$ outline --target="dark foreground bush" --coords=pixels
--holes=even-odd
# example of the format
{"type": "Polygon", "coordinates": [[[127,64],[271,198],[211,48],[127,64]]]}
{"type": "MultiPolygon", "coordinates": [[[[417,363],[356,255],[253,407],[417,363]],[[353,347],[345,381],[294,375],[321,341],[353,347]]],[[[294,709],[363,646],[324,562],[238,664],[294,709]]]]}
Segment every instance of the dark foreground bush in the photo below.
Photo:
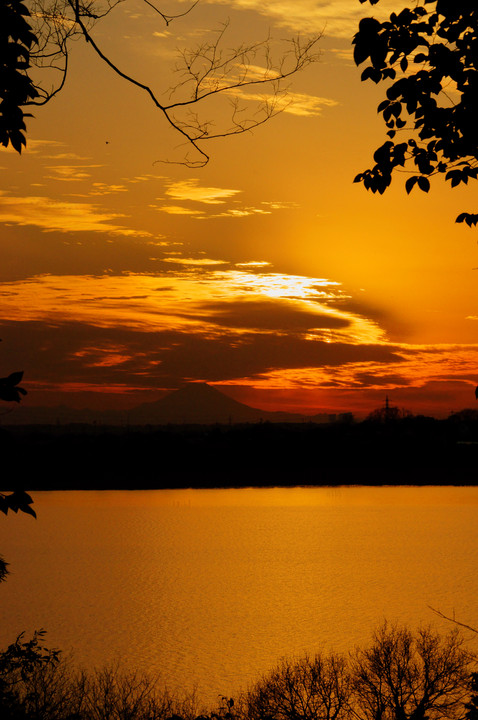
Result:
{"type": "Polygon", "coordinates": [[[337,655],[323,656],[319,654],[312,658],[307,656],[294,661],[283,659],[278,666],[255,685],[244,697],[244,711],[247,718],[251,720],[314,720],[320,719],[329,720],[341,720],[349,715],[351,695],[351,683],[346,658],[337,655]]]}
{"type": "Polygon", "coordinates": [[[347,718],[354,720],[461,720],[471,691],[472,657],[463,647],[464,641],[457,631],[442,636],[428,627],[412,632],[408,627],[385,624],[373,633],[372,644],[364,649],[358,649],[346,657],[333,655],[282,661],[278,667],[259,681],[243,699],[246,720],[340,720],[347,718]]]}
{"type": "Polygon", "coordinates": [[[0,655],[0,720],[464,720],[478,720],[478,677],[472,656],[463,648],[464,641],[456,631],[443,636],[428,628],[412,631],[406,627],[385,624],[374,633],[371,644],[348,655],[318,655],[292,660],[282,660],[276,668],[263,677],[235,702],[223,696],[216,710],[201,710],[194,695],[179,697],[160,687],[154,679],[137,673],[125,673],[114,667],[88,673],[76,670],[55,651],[46,649],[43,644],[43,632],[36,633],[29,642],[21,636],[0,655]]]}
{"type": "Polygon", "coordinates": [[[166,720],[180,717],[184,720],[194,720],[200,713],[194,694],[179,696],[162,689],[154,679],[143,674],[121,671],[117,665],[89,673],[74,669],[71,663],[61,657],[58,651],[46,649],[43,644],[44,632],[40,631],[29,641],[24,641],[22,635],[0,655],[0,720],[166,720]]]}

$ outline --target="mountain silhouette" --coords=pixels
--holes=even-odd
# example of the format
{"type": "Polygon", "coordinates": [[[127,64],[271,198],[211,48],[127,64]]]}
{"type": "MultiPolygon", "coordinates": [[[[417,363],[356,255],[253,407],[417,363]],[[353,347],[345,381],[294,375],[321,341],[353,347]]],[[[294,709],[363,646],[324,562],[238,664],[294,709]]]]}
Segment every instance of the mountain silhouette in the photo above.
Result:
{"type": "Polygon", "coordinates": [[[248,406],[225,395],[213,387],[205,383],[191,383],[179,389],[156,401],[139,405],[128,412],[130,424],[165,424],[172,423],[197,424],[257,422],[267,417],[269,413],[248,406]]]}
{"type": "Polygon", "coordinates": [[[127,426],[182,424],[188,425],[199,424],[227,424],[267,422],[280,423],[300,423],[306,421],[320,423],[332,421],[335,417],[322,413],[311,416],[278,411],[272,412],[253,408],[231,398],[208,384],[199,382],[188,384],[155,401],[144,403],[127,410],[108,410],[76,409],[65,406],[45,407],[30,407],[25,403],[1,418],[1,425],[55,425],[59,426],[77,424],[112,426],[127,426]]]}

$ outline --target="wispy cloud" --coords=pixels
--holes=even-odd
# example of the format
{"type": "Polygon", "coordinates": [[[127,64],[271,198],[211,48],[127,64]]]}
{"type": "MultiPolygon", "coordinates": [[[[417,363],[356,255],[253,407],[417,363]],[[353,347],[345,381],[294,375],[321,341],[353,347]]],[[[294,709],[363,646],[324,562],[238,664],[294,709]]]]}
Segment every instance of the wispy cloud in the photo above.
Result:
{"type": "Polygon", "coordinates": [[[233,197],[242,191],[241,190],[201,186],[198,179],[193,178],[187,180],[170,183],[166,191],[166,195],[176,200],[189,201],[197,202],[207,204],[222,204],[229,198],[233,197]]]}
{"type": "Polygon", "coordinates": [[[206,215],[202,215],[197,218],[198,220],[229,217],[232,218],[241,218],[253,215],[267,215],[271,214],[271,210],[266,210],[262,208],[252,207],[248,207],[247,206],[240,208],[231,208],[223,211],[219,213],[210,214],[206,215]]]}
{"type": "Polygon", "coordinates": [[[187,203],[197,203],[210,206],[227,205],[228,201],[232,201],[227,208],[212,212],[185,205],[150,205],[150,207],[172,215],[188,215],[193,216],[198,220],[208,220],[216,218],[242,218],[254,215],[265,215],[270,214],[274,211],[297,207],[296,203],[292,203],[285,201],[261,201],[259,206],[241,205],[239,200],[233,199],[243,190],[235,189],[201,186],[198,179],[193,178],[182,181],[167,183],[166,195],[180,201],[187,203]]]}
{"type": "Polygon", "coordinates": [[[196,209],[193,209],[182,206],[161,206],[156,208],[163,212],[173,215],[203,215],[204,211],[196,209]]]}
{"type": "Polygon", "coordinates": [[[55,152],[56,148],[60,149],[66,147],[64,143],[52,140],[34,139],[27,138],[27,145],[24,152],[28,154],[36,154],[41,153],[45,150],[49,152],[55,152]]]}
{"type": "Polygon", "coordinates": [[[120,178],[125,182],[131,183],[132,184],[136,184],[144,182],[148,182],[152,180],[163,180],[168,179],[163,175],[146,174],[144,175],[136,176],[129,178],[120,178]]]}
{"type": "Polygon", "coordinates": [[[320,115],[324,107],[333,107],[338,105],[338,102],[332,99],[300,93],[288,93],[286,97],[287,104],[284,108],[284,112],[287,113],[303,117],[311,117],[320,115]]]}
{"type": "Polygon", "coordinates": [[[103,166],[102,165],[94,164],[89,164],[85,165],[59,165],[47,166],[46,170],[51,170],[54,174],[46,177],[51,179],[69,182],[76,181],[81,181],[89,179],[91,176],[91,172],[85,172],[85,170],[95,169],[103,166]]]}
{"type": "Polygon", "coordinates": [[[92,182],[92,189],[89,194],[92,196],[100,196],[114,194],[122,192],[127,192],[128,190],[125,185],[115,184],[109,184],[102,182],[92,182]]]}
{"type": "Polygon", "coordinates": [[[255,386],[267,388],[273,386],[292,389],[315,388],[318,383],[323,390],[329,389],[345,391],[393,391],[404,387],[412,389],[424,388],[431,383],[462,382],[474,388],[475,382],[474,377],[470,377],[470,366],[478,362],[478,345],[388,345],[388,349],[393,355],[393,362],[384,362],[382,357],[374,357],[372,351],[369,357],[355,358],[349,352],[347,360],[343,355],[344,347],[331,348],[332,356],[343,361],[335,362],[326,362],[320,367],[311,365],[280,370],[276,369],[270,371],[255,380],[255,386]]]}
{"type": "Polygon", "coordinates": [[[321,115],[324,107],[333,107],[338,105],[339,103],[333,99],[301,93],[287,92],[283,94],[276,95],[257,92],[249,92],[239,88],[225,91],[225,93],[245,100],[268,104],[277,111],[302,117],[313,117],[321,115]]]}
{"type": "Polygon", "coordinates": [[[245,262],[235,263],[235,267],[244,268],[253,268],[255,267],[260,268],[264,268],[268,266],[271,266],[271,263],[267,261],[247,261],[249,262],[245,262]]]}
{"type": "Polygon", "coordinates": [[[273,210],[284,209],[292,209],[300,206],[295,202],[283,201],[262,201],[261,204],[266,206],[273,210]]]}
{"type": "Polygon", "coordinates": [[[62,381],[66,390],[76,383],[77,391],[102,382],[103,388],[129,388],[132,382],[145,387],[169,387],[187,379],[248,387],[256,391],[306,393],[310,391],[334,398],[335,407],[349,408],[362,397],[364,404],[383,399],[384,392],[402,393],[402,398],[439,397],[448,410],[453,393],[462,399],[472,395],[475,379],[469,371],[478,364],[478,345],[416,345],[388,342],[382,327],[355,302],[355,310],[346,309],[350,297],[339,285],[324,278],[311,278],[264,271],[260,261],[246,261],[241,269],[228,267],[223,261],[205,257],[194,258],[168,256],[165,260],[171,267],[157,275],[136,274],[115,276],[41,276],[25,281],[2,283],[0,297],[4,314],[2,333],[8,329],[9,347],[21,346],[22,360],[30,362],[39,383],[62,381]],[[28,359],[21,338],[27,337],[35,355],[28,359]]]}
{"type": "MultiPolygon", "coordinates": [[[[205,256],[193,257],[168,254],[161,262],[171,265],[171,271],[158,275],[130,275],[96,277],[82,276],[40,276],[25,282],[4,283],[0,289],[0,295],[5,312],[13,319],[26,319],[37,320],[50,318],[52,322],[76,316],[79,322],[96,322],[102,326],[142,327],[149,330],[157,327],[159,318],[163,315],[167,327],[197,322],[197,331],[202,331],[205,315],[209,315],[208,326],[214,325],[213,315],[225,316],[219,304],[223,303],[228,313],[235,312],[234,303],[257,303],[267,306],[276,301],[284,303],[298,313],[302,310],[307,316],[332,315],[344,321],[350,330],[359,314],[341,310],[340,301],[348,297],[337,284],[325,279],[286,275],[268,272],[249,271],[245,269],[216,269],[217,266],[228,264],[224,260],[205,256]]],[[[377,341],[378,327],[372,334],[377,341]]],[[[369,339],[373,322],[366,333],[369,339]]],[[[252,323],[254,314],[247,312],[252,323]]]]}
{"type": "Polygon", "coordinates": [[[43,158],[49,160],[58,160],[56,161],[65,160],[70,160],[83,161],[89,159],[89,158],[79,155],[73,152],[60,152],[48,155],[43,155],[43,158]]]}
{"type": "Polygon", "coordinates": [[[177,256],[179,257],[171,257],[163,258],[161,262],[171,263],[179,265],[188,266],[204,267],[220,265],[224,265],[228,264],[228,261],[225,261],[208,258],[187,258],[177,256]]]}
{"type": "MultiPolygon", "coordinates": [[[[353,0],[235,0],[234,7],[255,11],[273,20],[277,25],[288,28],[294,31],[315,33],[324,31],[327,36],[342,37],[350,38],[357,29],[359,19],[367,15],[383,16],[398,8],[395,0],[384,0],[378,7],[374,7],[372,13],[370,8],[362,6],[353,0]]],[[[231,5],[231,0],[205,0],[210,4],[231,5]]]]}
{"type": "Polygon", "coordinates": [[[97,232],[128,236],[151,236],[151,233],[122,226],[113,221],[127,216],[117,213],[105,212],[92,204],[60,201],[38,196],[20,197],[8,196],[0,190],[0,223],[11,223],[24,226],[31,225],[36,226],[46,231],[75,232],[97,232]]]}

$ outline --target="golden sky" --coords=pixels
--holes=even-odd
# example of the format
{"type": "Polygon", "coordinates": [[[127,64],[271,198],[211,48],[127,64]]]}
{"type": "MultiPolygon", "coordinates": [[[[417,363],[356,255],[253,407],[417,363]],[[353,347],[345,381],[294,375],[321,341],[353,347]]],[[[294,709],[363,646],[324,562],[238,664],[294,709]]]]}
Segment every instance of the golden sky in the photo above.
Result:
{"type": "MultiPolygon", "coordinates": [[[[26,403],[128,408],[190,381],[204,381],[255,407],[312,413],[350,410],[362,415],[382,404],[386,393],[396,405],[427,414],[443,415],[473,404],[478,372],[477,232],[453,222],[459,211],[477,211],[476,188],[453,189],[436,180],[428,196],[416,190],[408,197],[399,176],[384,196],[370,195],[353,177],[371,165],[373,152],[385,139],[385,129],[375,111],[383,90],[362,82],[352,59],[351,40],[361,16],[380,12],[353,0],[202,0],[191,12],[167,26],[141,0],[126,0],[92,30],[95,38],[121,68],[165,94],[174,83],[177,51],[210,41],[225,22],[224,46],[235,47],[271,36],[275,53],[281,54],[294,34],[321,33],[320,59],[292,80],[283,112],[254,132],[210,142],[206,148],[212,159],[203,169],[163,161],[183,160],[185,147],[142,91],[117,78],[81,40],[72,45],[70,75],[63,91],[28,121],[28,147],[21,157],[11,150],[0,152],[1,301],[2,374],[25,369],[26,403]]],[[[233,98],[232,91],[204,108],[205,116],[221,126],[233,98]]],[[[250,89],[241,98],[253,106],[264,92],[250,89]]],[[[167,13],[183,12],[187,3],[168,1],[167,13]]],[[[256,57],[254,71],[261,72],[261,57],[256,57]]],[[[386,0],[385,9],[402,4],[386,0]]]]}

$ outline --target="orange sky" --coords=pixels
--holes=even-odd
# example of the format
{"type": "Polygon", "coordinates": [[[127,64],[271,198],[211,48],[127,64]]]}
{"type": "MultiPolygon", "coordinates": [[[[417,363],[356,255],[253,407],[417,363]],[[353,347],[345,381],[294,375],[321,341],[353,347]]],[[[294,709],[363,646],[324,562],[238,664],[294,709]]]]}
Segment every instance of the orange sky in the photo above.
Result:
{"type": "MultiPolygon", "coordinates": [[[[183,158],[178,139],[142,93],[114,76],[81,41],[73,44],[71,70],[65,90],[28,121],[28,147],[21,157],[9,149],[0,153],[1,299],[2,375],[21,368],[25,370],[26,403],[127,408],[194,379],[211,383],[238,399],[260,408],[315,412],[353,411],[362,415],[382,404],[386,393],[394,404],[419,412],[442,415],[474,404],[474,387],[478,381],[477,232],[453,223],[458,212],[476,210],[476,188],[453,189],[436,180],[428,196],[417,191],[407,197],[400,176],[382,198],[369,194],[352,179],[370,165],[373,152],[386,136],[376,111],[382,89],[360,82],[360,72],[352,62],[351,39],[361,15],[380,12],[353,0],[202,0],[192,12],[167,27],[139,0],[126,0],[95,27],[94,36],[120,65],[161,92],[173,85],[176,48],[191,47],[210,38],[221,22],[229,21],[224,44],[234,46],[271,35],[280,53],[281,41],[300,33],[322,33],[320,59],[292,81],[286,111],[253,133],[209,143],[210,163],[202,170],[160,161],[183,158]]],[[[215,99],[205,114],[220,123],[226,110],[215,99]]],[[[169,2],[168,13],[185,9],[184,2],[169,2]]],[[[387,0],[383,7],[396,8],[402,4],[387,0]]]]}

